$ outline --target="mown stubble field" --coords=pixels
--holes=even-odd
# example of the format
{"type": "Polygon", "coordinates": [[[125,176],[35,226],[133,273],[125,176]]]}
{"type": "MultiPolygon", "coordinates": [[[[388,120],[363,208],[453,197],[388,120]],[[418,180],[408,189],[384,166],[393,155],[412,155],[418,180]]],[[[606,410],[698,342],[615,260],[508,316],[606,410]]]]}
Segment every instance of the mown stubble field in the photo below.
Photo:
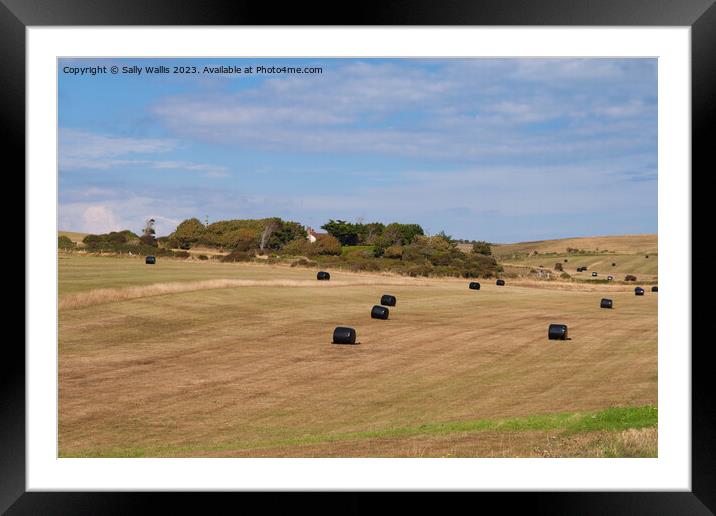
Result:
{"type": "Polygon", "coordinates": [[[263,265],[161,260],[149,267],[140,259],[62,255],[59,264],[59,453],[61,457],[280,456],[652,456],[656,455],[657,353],[657,293],[636,297],[630,285],[580,285],[578,290],[532,284],[495,286],[493,280],[481,280],[482,291],[469,290],[465,279],[421,279],[331,271],[331,282],[316,282],[315,270],[263,265]],[[398,296],[388,321],[370,319],[370,310],[384,292],[398,296]],[[355,326],[360,345],[344,346],[330,344],[334,326],[355,326]],[[571,341],[549,341],[546,335],[549,322],[568,324],[571,341]],[[599,309],[599,300],[606,295],[614,300],[615,310],[599,309]],[[155,283],[174,285],[161,295],[149,295],[155,283]],[[101,292],[83,305],[82,297],[99,288],[120,289],[101,292]],[[124,299],[116,293],[136,286],[134,298],[124,299]]]}

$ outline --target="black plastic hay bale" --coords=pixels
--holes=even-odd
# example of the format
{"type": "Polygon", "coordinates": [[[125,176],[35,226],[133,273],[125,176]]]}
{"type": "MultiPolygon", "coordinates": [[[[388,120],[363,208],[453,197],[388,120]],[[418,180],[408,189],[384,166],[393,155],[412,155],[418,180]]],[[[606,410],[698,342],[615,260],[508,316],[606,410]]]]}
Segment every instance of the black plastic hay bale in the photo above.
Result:
{"type": "Polygon", "coordinates": [[[329,273],[324,271],[321,271],[317,273],[317,280],[330,280],[330,275],[329,273]]]}
{"type": "Polygon", "coordinates": [[[611,267],[615,267],[616,265],[617,264],[613,262],[611,265],[613,266],[611,267]]]}
{"type": "Polygon", "coordinates": [[[602,298],[600,304],[600,308],[607,308],[609,309],[613,308],[613,301],[611,300],[612,299],[602,298]]]}
{"type": "Polygon", "coordinates": [[[371,311],[371,318],[376,319],[381,319],[386,320],[389,316],[389,309],[383,306],[375,305],[371,311]]]}
{"type": "Polygon", "coordinates": [[[384,306],[395,306],[397,302],[397,298],[395,296],[386,294],[381,297],[380,304],[384,306]]]}
{"type": "Polygon", "coordinates": [[[613,276],[609,275],[611,276],[607,276],[607,279],[608,281],[612,281],[613,280],[613,276]]]}
{"type": "Polygon", "coordinates": [[[479,282],[470,282],[469,285],[469,289],[478,290],[480,290],[481,286],[479,282]]]}
{"type": "Polygon", "coordinates": [[[156,264],[156,257],[154,256],[147,256],[145,260],[145,263],[148,264],[156,264]]]}
{"type": "Polygon", "coordinates": [[[652,292],[658,292],[658,287],[656,286],[652,286],[651,291],[652,292]]]}
{"type": "Polygon", "coordinates": [[[503,279],[499,279],[496,281],[496,285],[499,286],[503,286],[505,285],[505,281],[503,279]]]}
{"type": "Polygon", "coordinates": [[[635,290],[635,295],[639,296],[643,296],[644,294],[644,289],[640,287],[636,287],[635,290]]]}
{"type": "Polygon", "coordinates": [[[567,325],[561,324],[550,324],[548,330],[548,336],[549,340],[566,340],[568,335],[568,330],[567,325]]]}
{"type": "Polygon", "coordinates": [[[598,274],[596,271],[591,273],[592,277],[596,277],[598,274]]]}
{"type": "Polygon", "coordinates": [[[356,338],[356,332],[353,328],[345,327],[335,327],[333,334],[333,344],[355,344],[356,338]]]}

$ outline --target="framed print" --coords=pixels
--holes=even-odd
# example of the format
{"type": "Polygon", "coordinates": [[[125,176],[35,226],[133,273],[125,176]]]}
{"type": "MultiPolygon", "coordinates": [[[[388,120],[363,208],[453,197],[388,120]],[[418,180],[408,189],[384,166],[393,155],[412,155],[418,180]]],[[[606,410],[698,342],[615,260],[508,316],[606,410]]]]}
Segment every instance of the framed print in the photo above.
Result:
{"type": "Polygon", "coordinates": [[[3,4],[3,105],[11,142],[26,169],[26,344],[8,363],[4,393],[2,510],[22,512],[101,512],[145,506],[153,497],[116,491],[471,491],[516,491],[541,513],[713,512],[713,414],[703,385],[708,362],[691,340],[691,163],[709,148],[708,116],[713,114],[715,8],[708,2],[677,5],[522,3],[507,8],[493,3],[457,3],[450,11],[429,5],[364,7],[349,21],[329,11],[269,13],[243,3],[208,11],[197,4],[110,7],[82,1],[59,10],[54,3],[3,4]]]}

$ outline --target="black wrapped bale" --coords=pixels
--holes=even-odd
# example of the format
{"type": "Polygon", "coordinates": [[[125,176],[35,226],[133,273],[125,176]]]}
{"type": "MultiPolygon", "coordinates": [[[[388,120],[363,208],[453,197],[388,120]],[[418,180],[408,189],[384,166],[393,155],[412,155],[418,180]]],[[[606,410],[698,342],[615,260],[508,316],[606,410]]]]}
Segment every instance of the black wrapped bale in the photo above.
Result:
{"type": "Polygon", "coordinates": [[[616,266],[616,263],[613,262],[611,265],[612,265],[612,267],[616,266]]]}
{"type": "Polygon", "coordinates": [[[613,280],[613,276],[609,275],[611,276],[607,276],[607,279],[608,281],[612,281],[613,280]]]}
{"type": "Polygon", "coordinates": [[[602,297],[600,304],[600,308],[605,308],[609,309],[613,308],[613,302],[611,299],[603,298],[602,297]]]}
{"type": "Polygon", "coordinates": [[[324,271],[321,271],[317,273],[317,280],[330,280],[330,275],[329,273],[324,271]]]}
{"type": "Polygon", "coordinates": [[[568,330],[566,325],[562,324],[550,324],[548,330],[548,336],[549,340],[566,340],[568,335],[568,330]]]}
{"type": "Polygon", "coordinates": [[[147,256],[145,260],[145,263],[148,264],[155,264],[156,262],[156,257],[154,256],[147,256]]]}
{"type": "Polygon", "coordinates": [[[652,286],[651,291],[652,292],[658,292],[658,287],[656,286],[652,286]]]}
{"type": "Polygon", "coordinates": [[[640,287],[636,287],[635,290],[635,295],[639,296],[643,296],[644,294],[644,289],[640,287]]]}
{"type": "Polygon", "coordinates": [[[598,274],[596,271],[591,273],[592,277],[596,277],[598,274]]]}
{"type": "Polygon", "coordinates": [[[345,327],[335,327],[333,335],[333,344],[355,344],[356,338],[356,332],[353,328],[345,327]]]}
{"type": "Polygon", "coordinates": [[[505,281],[503,279],[499,279],[496,281],[496,285],[499,286],[503,286],[505,285],[505,281]]]}
{"type": "Polygon", "coordinates": [[[470,282],[469,285],[469,289],[477,290],[481,290],[480,289],[481,286],[479,282],[470,282]]]}
{"type": "Polygon", "coordinates": [[[386,294],[381,297],[380,304],[384,306],[395,306],[397,302],[397,298],[395,296],[386,294]]]}
{"type": "Polygon", "coordinates": [[[371,311],[371,318],[376,319],[381,319],[386,320],[389,316],[389,309],[383,306],[375,305],[371,311]]]}

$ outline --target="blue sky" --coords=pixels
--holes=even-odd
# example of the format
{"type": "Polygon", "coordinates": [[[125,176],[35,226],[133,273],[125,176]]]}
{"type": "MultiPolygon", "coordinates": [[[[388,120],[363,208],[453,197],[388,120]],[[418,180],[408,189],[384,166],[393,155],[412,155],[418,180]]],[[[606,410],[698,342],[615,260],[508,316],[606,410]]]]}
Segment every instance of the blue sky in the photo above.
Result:
{"type": "Polygon", "coordinates": [[[318,228],[329,219],[420,223],[430,234],[443,230],[457,238],[507,242],[575,236],[657,232],[657,60],[652,59],[203,59],[68,59],[59,61],[59,229],[92,232],[128,229],[138,232],[147,218],[156,218],[158,235],[166,235],[185,217],[215,220],[277,216],[318,228]],[[71,74],[64,67],[115,66],[167,66],[262,66],[322,67],[321,74],[233,74],[71,74]]]}

